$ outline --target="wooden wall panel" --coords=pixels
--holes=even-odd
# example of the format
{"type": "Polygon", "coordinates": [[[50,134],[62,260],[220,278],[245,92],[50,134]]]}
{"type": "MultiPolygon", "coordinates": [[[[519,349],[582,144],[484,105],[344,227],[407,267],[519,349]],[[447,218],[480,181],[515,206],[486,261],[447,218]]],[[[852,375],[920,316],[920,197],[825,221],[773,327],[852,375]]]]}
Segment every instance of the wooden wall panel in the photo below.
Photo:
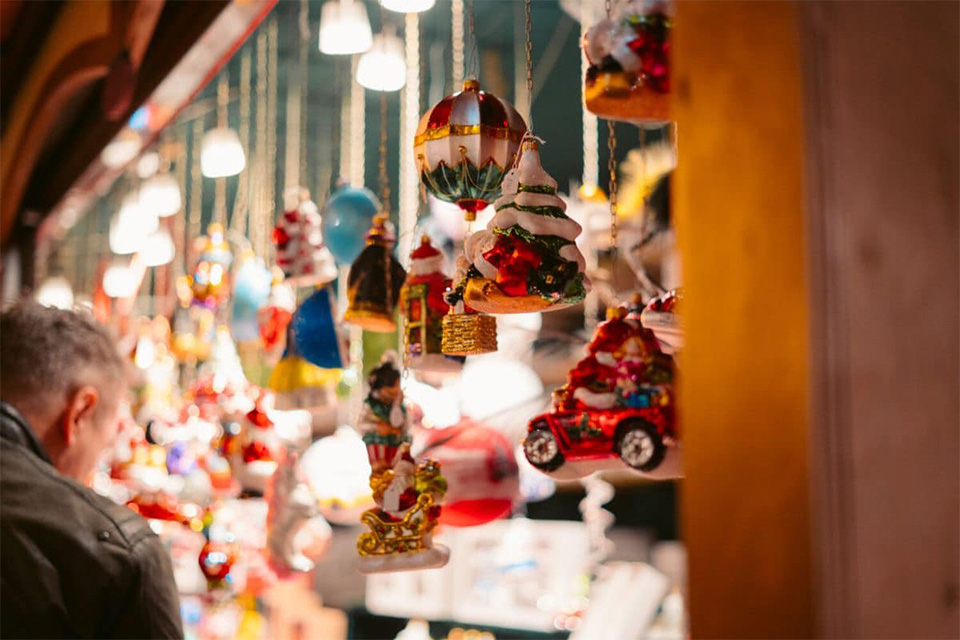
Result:
{"type": "Polygon", "coordinates": [[[958,192],[960,129],[960,4],[953,2],[823,2],[802,4],[807,86],[812,337],[814,478],[817,510],[821,633],[828,637],[899,638],[960,638],[960,461],[960,257],[960,198],[958,192]]]}
{"type": "Polygon", "coordinates": [[[807,310],[804,255],[802,90],[796,4],[781,2],[678,2],[674,55],[680,164],[675,175],[675,213],[686,291],[682,315],[687,337],[680,370],[680,405],[684,442],[686,478],[682,487],[682,535],[688,546],[691,631],[694,638],[745,638],[810,637],[813,632],[807,456],[807,310]]]}

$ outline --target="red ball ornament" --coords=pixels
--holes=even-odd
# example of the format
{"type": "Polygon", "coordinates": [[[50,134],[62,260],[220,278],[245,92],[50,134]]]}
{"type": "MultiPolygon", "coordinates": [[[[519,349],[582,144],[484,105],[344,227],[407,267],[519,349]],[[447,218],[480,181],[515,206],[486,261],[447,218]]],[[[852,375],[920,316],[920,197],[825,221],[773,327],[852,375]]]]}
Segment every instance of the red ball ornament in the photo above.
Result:
{"type": "Polygon", "coordinates": [[[493,428],[464,419],[454,427],[430,432],[426,448],[420,456],[440,461],[448,486],[439,520],[441,524],[460,527],[480,525],[509,515],[513,505],[519,498],[519,472],[510,441],[502,434],[493,428]]]}
{"type": "Polygon", "coordinates": [[[231,543],[207,541],[201,551],[198,560],[200,568],[207,580],[209,589],[214,589],[223,587],[236,559],[236,550],[231,543]]]}

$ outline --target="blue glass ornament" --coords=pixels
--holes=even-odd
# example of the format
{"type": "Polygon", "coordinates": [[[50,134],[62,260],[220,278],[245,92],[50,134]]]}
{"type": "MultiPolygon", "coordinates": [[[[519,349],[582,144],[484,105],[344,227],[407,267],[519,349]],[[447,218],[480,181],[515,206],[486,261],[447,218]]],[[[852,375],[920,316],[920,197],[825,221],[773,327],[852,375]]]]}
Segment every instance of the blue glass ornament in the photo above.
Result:
{"type": "Polygon", "coordinates": [[[322,230],[324,241],[339,265],[348,266],[354,262],[366,245],[365,236],[371,225],[374,215],[380,210],[380,204],[372,192],[365,188],[357,188],[346,186],[337,191],[327,200],[322,213],[322,230]]]}
{"type": "Polygon", "coordinates": [[[296,351],[307,361],[319,367],[327,369],[343,369],[344,363],[339,341],[334,322],[333,306],[329,287],[317,290],[299,306],[293,317],[292,324],[296,351]]]}
{"type": "Polygon", "coordinates": [[[271,272],[265,266],[262,260],[252,257],[247,257],[240,265],[235,274],[231,322],[230,327],[233,338],[238,341],[246,341],[259,340],[258,310],[265,305],[270,293],[272,281],[271,272]]]}

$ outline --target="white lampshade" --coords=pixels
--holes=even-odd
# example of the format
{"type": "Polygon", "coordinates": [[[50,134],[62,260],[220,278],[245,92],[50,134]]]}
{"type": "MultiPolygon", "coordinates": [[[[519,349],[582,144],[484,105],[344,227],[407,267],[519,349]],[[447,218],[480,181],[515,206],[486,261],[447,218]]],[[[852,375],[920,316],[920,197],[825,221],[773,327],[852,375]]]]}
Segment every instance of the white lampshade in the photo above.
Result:
{"type": "Polygon", "coordinates": [[[127,297],[133,294],[136,287],[136,280],[132,271],[128,265],[121,263],[116,263],[107,268],[103,276],[102,286],[106,295],[112,298],[122,298],[127,297]]]}
{"type": "Polygon", "coordinates": [[[380,0],[381,6],[389,10],[401,13],[420,13],[428,10],[435,5],[435,0],[380,0]]]}
{"type": "Polygon", "coordinates": [[[155,232],[148,237],[141,251],[145,266],[150,267],[162,266],[171,262],[175,255],[175,246],[172,238],[170,234],[167,230],[163,229],[155,232]]]}
{"type": "Polygon", "coordinates": [[[152,212],[159,217],[165,217],[173,215],[179,212],[182,204],[180,186],[176,178],[170,174],[156,174],[143,182],[140,188],[140,203],[142,207],[152,212]]]}
{"type": "Polygon", "coordinates": [[[69,309],[73,307],[74,303],[74,296],[72,288],[70,284],[65,278],[59,276],[55,276],[46,279],[38,289],[35,294],[35,298],[41,305],[63,309],[69,309]]]}
{"type": "Polygon", "coordinates": [[[372,45],[372,32],[364,4],[357,0],[328,0],[322,8],[319,37],[319,48],[321,52],[330,55],[350,55],[368,51],[372,45]]]}
{"type": "Polygon", "coordinates": [[[357,82],[368,89],[379,91],[398,91],[405,85],[406,77],[403,43],[395,34],[387,32],[378,34],[374,37],[372,47],[360,57],[357,68],[356,77],[357,82]]]}
{"type": "Polygon", "coordinates": [[[201,151],[201,168],[203,176],[211,178],[225,177],[239,174],[245,168],[245,153],[238,136],[234,130],[224,127],[217,127],[206,132],[203,137],[201,151]]]}
{"type": "Polygon", "coordinates": [[[142,249],[147,239],[158,227],[158,219],[154,213],[140,206],[139,195],[135,192],[124,197],[120,210],[111,222],[109,234],[109,242],[111,250],[115,253],[121,255],[134,253],[142,249]]]}

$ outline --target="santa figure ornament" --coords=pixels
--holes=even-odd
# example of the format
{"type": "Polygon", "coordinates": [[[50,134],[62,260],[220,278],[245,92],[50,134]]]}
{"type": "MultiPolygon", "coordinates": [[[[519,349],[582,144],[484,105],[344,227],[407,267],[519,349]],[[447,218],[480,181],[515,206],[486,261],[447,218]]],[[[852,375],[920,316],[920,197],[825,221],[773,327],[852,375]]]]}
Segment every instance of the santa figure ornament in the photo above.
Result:
{"type": "Polygon", "coordinates": [[[371,469],[370,485],[377,506],[363,513],[360,520],[371,529],[358,538],[358,568],[363,574],[433,568],[445,565],[449,558],[449,550],[432,542],[432,534],[441,512],[440,503],[447,488],[438,463],[428,459],[418,464],[409,453],[408,419],[400,386],[400,374],[395,364],[395,354],[389,353],[368,378],[370,390],[358,425],[367,448],[371,469]]]}
{"type": "Polygon", "coordinates": [[[475,220],[477,212],[487,207],[500,194],[500,187],[508,168],[512,165],[521,140],[527,129],[524,120],[512,105],[491,94],[482,91],[476,79],[466,79],[461,91],[444,98],[422,116],[414,140],[414,152],[420,179],[428,191],[441,200],[457,204],[464,212],[467,221],[475,220]]]}
{"type": "Polygon", "coordinates": [[[287,283],[294,287],[322,285],[337,278],[337,269],[331,251],[324,246],[321,228],[321,217],[316,204],[311,200],[309,191],[300,187],[292,187],[285,192],[285,209],[273,231],[278,266],[282,269],[287,283]]]}
{"type": "Polygon", "coordinates": [[[462,300],[465,305],[480,312],[495,314],[532,312],[553,310],[581,302],[590,286],[585,273],[585,260],[575,242],[581,231],[580,225],[565,214],[566,204],[557,194],[557,182],[541,167],[538,141],[529,137],[523,142],[520,159],[503,181],[503,195],[494,203],[497,213],[485,229],[474,234],[465,241],[464,254],[469,266],[465,272],[459,269],[451,302],[462,300]]]}
{"type": "Polygon", "coordinates": [[[405,271],[393,254],[396,239],[392,224],[383,213],[374,217],[373,224],[367,235],[367,245],[350,268],[347,285],[348,307],[343,320],[369,331],[388,333],[396,330],[395,314],[401,288],[406,277],[405,271]]]}
{"type": "Polygon", "coordinates": [[[402,311],[405,321],[405,352],[406,364],[409,368],[422,371],[453,372],[460,369],[464,360],[463,356],[447,356],[442,351],[442,322],[450,307],[443,296],[452,281],[442,272],[443,254],[430,243],[430,237],[423,235],[420,246],[412,250],[409,273],[400,294],[402,311]]]}

